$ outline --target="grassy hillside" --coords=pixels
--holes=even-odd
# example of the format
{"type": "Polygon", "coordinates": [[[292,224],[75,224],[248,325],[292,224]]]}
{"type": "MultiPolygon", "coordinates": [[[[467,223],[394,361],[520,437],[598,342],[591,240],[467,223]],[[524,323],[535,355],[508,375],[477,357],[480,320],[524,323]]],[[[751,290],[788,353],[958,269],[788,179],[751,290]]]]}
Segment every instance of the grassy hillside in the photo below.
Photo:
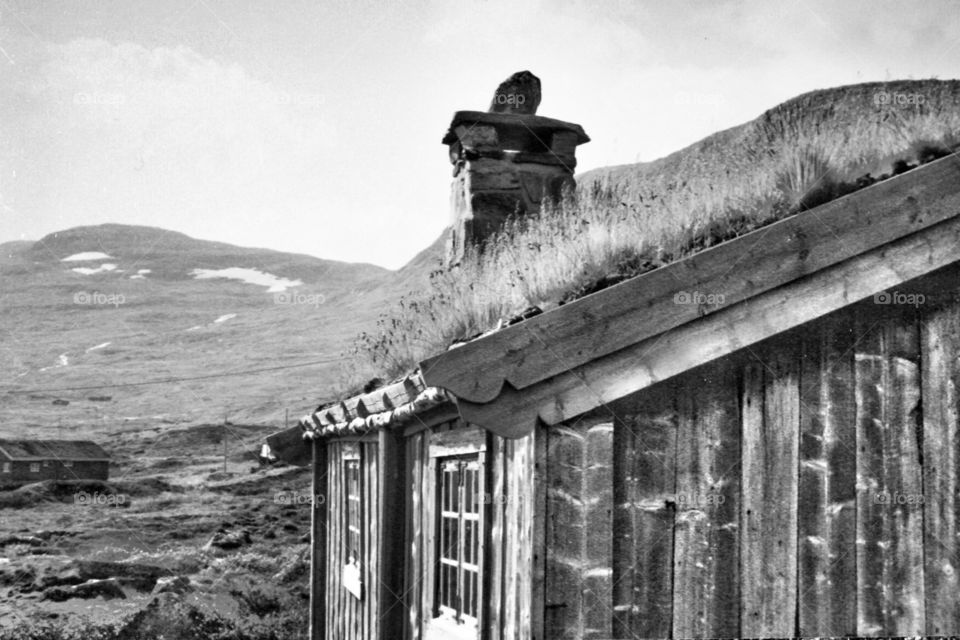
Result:
{"type": "Polygon", "coordinates": [[[335,391],[345,378],[341,365],[344,348],[358,331],[374,323],[383,297],[398,274],[370,265],[332,262],[311,257],[196,240],[182,234],[145,227],[104,225],[66,230],[32,243],[17,242],[0,245],[0,325],[4,332],[0,363],[0,435],[67,435],[112,434],[158,424],[216,422],[226,417],[249,423],[279,423],[287,407],[297,414],[335,391]],[[196,279],[194,269],[220,270],[233,268],[250,269],[301,285],[271,292],[268,286],[223,278],[196,279]],[[95,252],[109,257],[63,262],[71,255],[95,252]],[[280,368],[251,375],[232,375],[246,370],[280,368]],[[286,369],[281,367],[311,362],[324,364],[286,369]],[[158,384],[141,383],[183,378],[188,380],[158,384]]]}
{"type": "Polygon", "coordinates": [[[745,124],[723,131],[657,161],[592,170],[578,177],[578,197],[548,208],[541,215],[518,220],[488,244],[486,252],[468,255],[456,272],[436,274],[427,290],[408,297],[384,315],[376,331],[359,337],[359,350],[380,367],[394,374],[441,350],[458,338],[483,332],[530,306],[546,308],[609,283],[653,269],[705,248],[956,150],[960,141],[960,81],[926,80],[863,84],[808,93],[777,106],[745,124]]]}

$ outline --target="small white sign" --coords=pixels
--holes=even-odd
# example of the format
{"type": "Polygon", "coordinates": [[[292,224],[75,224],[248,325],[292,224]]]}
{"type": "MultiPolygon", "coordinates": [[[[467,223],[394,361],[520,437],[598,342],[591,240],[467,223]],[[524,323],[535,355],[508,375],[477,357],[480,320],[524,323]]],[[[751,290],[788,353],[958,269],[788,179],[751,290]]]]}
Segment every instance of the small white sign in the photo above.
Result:
{"type": "Polygon", "coordinates": [[[362,584],[359,566],[355,562],[351,562],[343,566],[342,583],[345,588],[358,599],[362,599],[362,584]]]}

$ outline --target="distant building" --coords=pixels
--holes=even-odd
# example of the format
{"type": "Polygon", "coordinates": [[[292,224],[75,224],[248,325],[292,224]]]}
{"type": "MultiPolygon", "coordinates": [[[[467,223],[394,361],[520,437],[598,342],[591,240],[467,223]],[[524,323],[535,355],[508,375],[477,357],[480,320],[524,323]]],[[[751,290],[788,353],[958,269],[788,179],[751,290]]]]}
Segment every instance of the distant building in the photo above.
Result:
{"type": "Polygon", "coordinates": [[[76,440],[0,440],[0,486],[18,485],[50,479],[63,480],[87,479],[108,480],[110,457],[101,447],[92,441],[76,440]]]}

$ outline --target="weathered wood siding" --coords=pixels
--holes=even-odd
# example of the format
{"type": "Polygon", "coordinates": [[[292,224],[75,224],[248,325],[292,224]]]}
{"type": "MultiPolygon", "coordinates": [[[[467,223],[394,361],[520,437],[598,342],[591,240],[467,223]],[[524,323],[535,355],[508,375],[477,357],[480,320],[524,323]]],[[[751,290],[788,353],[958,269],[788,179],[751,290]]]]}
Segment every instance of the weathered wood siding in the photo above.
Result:
{"type": "Polygon", "coordinates": [[[610,416],[599,413],[585,416],[571,425],[547,428],[546,475],[546,556],[544,637],[552,639],[600,637],[611,638],[613,617],[612,596],[614,583],[612,558],[614,509],[613,474],[613,423],[610,416]]]}
{"type": "Polygon", "coordinates": [[[378,578],[380,569],[377,554],[377,544],[380,533],[378,525],[380,490],[378,480],[378,446],[376,442],[353,442],[345,440],[333,440],[327,444],[327,496],[329,532],[326,561],[326,640],[375,640],[380,639],[378,625],[378,578]],[[361,518],[361,553],[362,597],[358,598],[342,585],[343,567],[347,563],[346,536],[346,480],[344,470],[344,460],[358,457],[360,462],[361,518]]]}
{"type": "Polygon", "coordinates": [[[954,295],[917,305],[862,303],[702,367],[547,431],[546,480],[545,638],[722,637],[960,634],[960,541],[960,425],[960,307],[954,295]]]}

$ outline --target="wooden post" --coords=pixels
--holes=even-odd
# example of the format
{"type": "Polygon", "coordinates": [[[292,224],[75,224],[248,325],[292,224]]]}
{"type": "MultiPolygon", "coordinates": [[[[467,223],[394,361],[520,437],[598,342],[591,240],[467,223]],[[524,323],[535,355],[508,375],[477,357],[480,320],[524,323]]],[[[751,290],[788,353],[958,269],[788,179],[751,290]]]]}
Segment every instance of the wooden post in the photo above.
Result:
{"type": "Polygon", "coordinates": [[[405,530],[405,495],[406,487],[404,475],[406,450],[402,438],[402,430],[379,429],[378,445],[379,467],[378,482],[380,487],[379,524],[380,535],[378,542],[379,581],[378,614],[379,632],[377,637],[383,639],[402,637],[407,613],[403,596],[405,545],[403,534],[405,530]]]}
{"type": "Polygon", "coordinates": [[[222,431],[223,439],[223,472],[226,473],[227,471],[227,417],[225,414],[222,431]]]}
{"type": "Polygon", "coordinates": [[[322,640],[324,636],[326,607],[325,598],[327,521],[327,486],[326,443],[321,440],[313,440],[312,452],[311,539],[311,562],[309,632],[309,640],[322,640]]]}

